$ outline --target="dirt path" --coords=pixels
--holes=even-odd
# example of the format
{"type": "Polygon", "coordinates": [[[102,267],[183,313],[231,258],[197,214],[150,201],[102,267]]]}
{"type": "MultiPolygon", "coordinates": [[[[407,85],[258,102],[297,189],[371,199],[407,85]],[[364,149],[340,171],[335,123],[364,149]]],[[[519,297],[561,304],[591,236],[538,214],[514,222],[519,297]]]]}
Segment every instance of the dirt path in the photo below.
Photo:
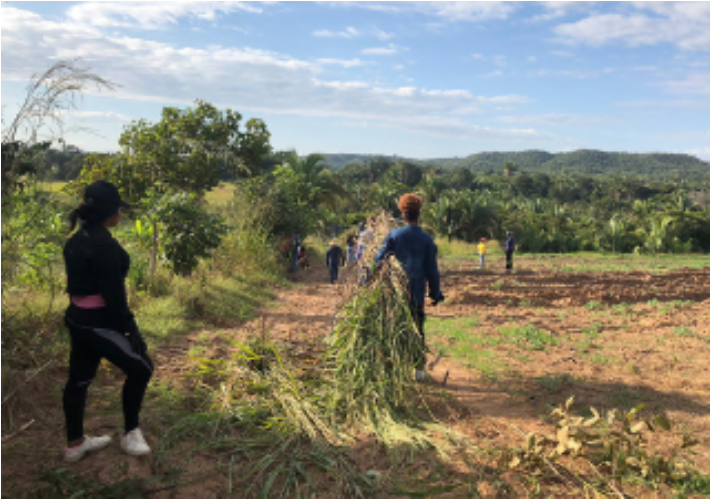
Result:
{"type": "MultiPolygon", "coordinates": [[[[562,275],[543,269],[508,277],[494,272],[483,275],[474,271],[475,262],[442,268],[442,287],[449,298],[443,306],[428,309],[427,330],[438,322],[475,315],[482,326],[475,328],[476,335],[496,337],[499,326],[523,321],[554,331],[563,343],[542,351],[491,350],[504,366],[506,377],[490,378],[474,367],[435,352],[429,359],[430,391],[446,392],[448,404],[432,409],[439,419],[487,447],[520,446],[520,432],[550,430],[542,418],[552,405],[575,393],[585,404],[610,405],[617,393],[631,401],[654,401],[702,442],[697,463],[710,470],[710,374],[706,363],[710,336],[710,269],[649,276],[633,273],[609,275],[562,275]],[[593,352],[601,361],[579,351],[574,341],[586,325],[597,325],[611,333],[593,352]],[[666,312],[656,304],[646,305],[651,296],[679,302],[677,308],[666,312]],[[587,308],[590,301],[611,307],[624,306],[624,314],[587,308]],[[654,332],[654,344],[650,345],[649,332],[654,332]],[[628,312],[635,302],[636,313],[628,312]]],[[[123,477],[126,496],[145,494],[145,481],[164,473],[164,467],[152,457],[138,458],[124,456],[116,443],[120,417],[120,373],[105,363],[91,390],[86,426],[93,434],[113,433],[115,442],[110,448],[74,465],[64,464],[59,453],[64,443],[60,393],[66,370],[51,366],[32,391],[48,400],[37,401],[29,394],[18,403],[34,421],[20,434],[3,443],[3,493],[25,490],[47,471],[56,476],[58,467],[111,484],[123,477]]],[[[353,286],[354,270],[346,271],[343,280],[347,284],[329,285],[327,267],[314,263],[310,269],[297,271],[291,286],[278,289],[273,304],[262,309],[253,321],[218,332],[196,332],[161,347],[156,356],[157,373],[152,385],[189,379],[190,359],[198,349],[219,349],[219,338],[244,339],[256,335],[267,335],[294,352],[305,349],[314,355],[325,347],[321,341],[332,328],[334,312],[353,286]]],[[[151,497],[208,497],[224,494],[225,475],[214,466],[222,459],[215,453],[200,453],[191,458],[181,474],[182,486],[168,490],[147,487],[151,497]]],[[[142,426],[154,450],[165,440],[162,416],[169,408],[157,407],[147,399],[142,426]]],[[[429,345],[443,340],[433,333],[429,345]]],[[[50,477],[55,483],[61,485],[62,477],[50,477]]]]}

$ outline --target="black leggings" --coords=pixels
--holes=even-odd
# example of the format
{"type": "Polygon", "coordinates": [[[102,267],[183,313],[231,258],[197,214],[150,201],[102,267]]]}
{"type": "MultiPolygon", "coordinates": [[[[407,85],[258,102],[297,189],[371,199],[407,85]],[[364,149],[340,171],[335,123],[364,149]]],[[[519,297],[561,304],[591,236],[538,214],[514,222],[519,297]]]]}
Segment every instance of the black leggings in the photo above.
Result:
{"type": "Polygon", "coordinates": [[[153,371],[153,364],[147,354],[139,355],[133,351],[126,336],[114,330],[103,328],[80,326],[67,317],[66,321],[71,337],[71,348],[69,372],[69,379],[64,389],[63,400],[68,442],[74,441],[84,437],[83,422],[88,388],[96,375],[101,359],[105,358],[122,370],[127,377],[123,386],[122,396],[125,430],[129,432],[139,426],[139,414],[146,388],[153,371]]]}
{"type": "Polygon", "coordinates": [[[422,371],[425,367],[426,361],[426,345],[424,331],[425,314],[423,306],[419,306],[412,302],[410,304],[410,308],[413,318],[421,336],[422,346],[422,351],[415,362],[415,368],[422,371]]]}

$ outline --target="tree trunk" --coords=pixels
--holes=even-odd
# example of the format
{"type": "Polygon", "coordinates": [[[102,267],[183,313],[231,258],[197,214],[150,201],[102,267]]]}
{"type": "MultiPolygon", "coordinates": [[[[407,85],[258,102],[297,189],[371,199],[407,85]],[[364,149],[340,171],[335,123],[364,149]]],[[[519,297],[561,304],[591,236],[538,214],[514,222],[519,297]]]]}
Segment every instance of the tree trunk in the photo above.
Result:
{"type": "Polygon", "coordinates": [[[152,278],[155,274],[157,266],[158,240],[158,225],[157,220],[152,220],[152,245],[151,254],[150,271],[150,275],[152,278]]]}

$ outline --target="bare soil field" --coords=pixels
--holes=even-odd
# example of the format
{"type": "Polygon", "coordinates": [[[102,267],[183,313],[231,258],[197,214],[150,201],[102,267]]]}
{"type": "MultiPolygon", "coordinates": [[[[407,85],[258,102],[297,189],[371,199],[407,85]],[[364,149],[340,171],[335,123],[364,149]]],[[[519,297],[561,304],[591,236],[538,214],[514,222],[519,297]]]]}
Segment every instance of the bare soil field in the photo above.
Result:
{"type": "MultiPolygon", "coordinates": [[[[426,335],[431,350],[428,367],[432,380],[421,386],[432,413],[440,422],[462,434],[479,451],[475,459],[453,456],[445,460],[433,454],[405,454],[395,458],[367,439],[348,451],[358,471],[382,473],[374,494],[378,497],[476,497],[581,496],[561,479],[538,487],[496,466],[496,451],[521,446],[528,432],[549,432],[552,427],[546,417],[552,408],[575,395],[575,408],[584,413],[591,405],[599,410],[646,405],[642,414],[664,413],[673,424],[672,431],[660,439],[650,436],[650,448],[663,452],[677,446],[684,433],[698,440],[692,464],[704,474],[710,474],[710,266],[698,268],[633,269],[626,260],[622,271],[606,260],[603,269],[580,265],[580,257],[520,256],[513,274],[505,274],[498,262],[489,261],[489,269],[480,271],[474,258],[441,258],[442,288],[448,300],[427,310],[426,335]]],[[[314,364],[333,323],[333,316],[350,285],[328,285],[326,268],[316,265],[297,273],[294,285],[276,291],[275,300],[252,321],[216,332],[199,332],[172,340],[153,353],[158,368],[145,404],[142,427],[155,453],[149,458],[126,457],[118,448],[121,374],[105,364],[90,392],[86,426],[88,433],[113,433],[114,445],[76,464],[64,464],[60,455],[64,442],[61,396],[67,366],[51,366],[26,384],[14,402],[12,417],[26,425],[18,433],[2,436],[2,497],[74,494],[83,487],[86,496],[181,498],[242,497],[239,470],[219,449],[201,449],[186,425],[184,433],[173,423],[178,404],[170,405],[171,393],[184,409],[186,398],[184,391],[198,390],[191,378],[197,359],[217,359],[231,354],[231,340],[263,335],[278,341],[286,355],[314,364]],[[103,491],[96,484],[114,485],[103,491]]],[[[672,497],[674,491],[641,483],[626,485],[626,495],[672,497]]],[[[322,477],[317,496],[329,497],[332,478],[322,477]]],[[[7,379],[3,374],[3,398],[7,379]]]]}

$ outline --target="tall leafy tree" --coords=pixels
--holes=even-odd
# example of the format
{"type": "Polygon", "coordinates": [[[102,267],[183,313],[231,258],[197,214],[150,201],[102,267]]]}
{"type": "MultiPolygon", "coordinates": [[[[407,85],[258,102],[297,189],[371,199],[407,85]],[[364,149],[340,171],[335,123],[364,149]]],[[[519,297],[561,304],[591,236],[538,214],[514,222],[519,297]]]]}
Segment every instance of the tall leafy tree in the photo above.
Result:
{"type": "Polygon", "coordinates": [[[348,196],[347,192],[339,180],[327,166],[323,155],[315,153],[311,154],[304,158],[299,157],[294,150],[286,154],[282,167],[292,170],[296,175],[300,176],[306,185],[310,186],[312,199],[315,203],[325,205],[334,211],[337,207],[339,198],[348,196]]]}
{"type": "Polygon", "coordinates": [[[253,175],[263,158],[270,150],[269,142],[270,134],[261,120],[250,120],[244,132],[240,130],[241,114],[229,109],[221,111],[211,104],[198,100],[196,107],[182,109],[167,107],[163,109],[161,120],[156,124],[141,120],[128,126],[119,140],[129,164],[139,164],[157,189],[175,189],[200,195],[217,186],[224,170],[239,171],[248,176],[253,175]]]}

